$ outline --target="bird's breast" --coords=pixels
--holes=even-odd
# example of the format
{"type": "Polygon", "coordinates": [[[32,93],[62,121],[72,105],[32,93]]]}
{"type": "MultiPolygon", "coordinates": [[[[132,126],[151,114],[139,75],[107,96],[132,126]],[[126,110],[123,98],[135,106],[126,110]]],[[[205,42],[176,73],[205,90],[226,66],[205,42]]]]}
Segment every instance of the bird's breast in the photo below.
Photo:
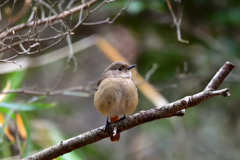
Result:
{"type": "Polygon", "coordinates": [[[132,79],[128,78],[105,78],[100,84],[95,94],[94,99],[94,103],[97,110],[102,114],[106,116],[115,116],[124,114],[128,115],[132,113],[136,107],[138,102],[138,98],[137,89],[132,79]]]}

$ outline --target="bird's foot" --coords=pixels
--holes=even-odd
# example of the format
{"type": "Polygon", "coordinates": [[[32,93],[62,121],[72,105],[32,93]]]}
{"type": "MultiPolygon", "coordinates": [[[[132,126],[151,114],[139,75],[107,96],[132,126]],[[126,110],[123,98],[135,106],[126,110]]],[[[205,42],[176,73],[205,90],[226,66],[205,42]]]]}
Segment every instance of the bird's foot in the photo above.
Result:
{"type": "Polygon", "coordinates": [[[121,121],[125,119],[126,117],[124,113],[124,116],[119,119],[119,121],[121,121]]]}
{"type": "Polygon", "coordinates": [[[106,125],[105,126],[105,130],[108,130],[110,123],[108,120],[108,116],[107,118],[106,125]]]}

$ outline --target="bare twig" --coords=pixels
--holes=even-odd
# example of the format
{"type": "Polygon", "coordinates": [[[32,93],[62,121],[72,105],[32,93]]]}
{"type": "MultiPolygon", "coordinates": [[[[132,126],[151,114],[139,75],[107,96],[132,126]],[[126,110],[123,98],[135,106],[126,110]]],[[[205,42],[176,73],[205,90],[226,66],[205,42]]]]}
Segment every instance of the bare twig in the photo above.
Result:
{"type": "Polygon", "coordinates": [[[155,62],[153,65],[152,63],[152,68],[147,72],[145,76],[144,81],[140,82],[137,83],[136,86],[139,86],[143,84],[144,83],[148,82],[153,73],[157,70],[158,66],[155,62]]]}
{"type": "Polygon", "coordinates": [[[89,1],[89,2],[75,7],[70,10],[64,11],[64,13],[60,13],[59,15],[55,16],[56,15],[48,17],[43,19],[39,19],[37,22],[33,21],[30,22],[26,24],[24,23],[11,28],[9,28],[7,32],[3,32],[0,34],[0,38],[2,38],[6,36],[10,33],[12,33],[13,30],[15,30],[15,32],[26,28],[31,28],[36,22],[39,25],[44,24],[48,22],[54,22],[56,20],[64,18],[66,16],[68,16],[74,13],[78,12],[82,9],[84,9],[92,5],[98,1],[99,0],[93,0],[89,1]]]}
{"type": "Polygon", "coordinates": [[[19,65],[16,61],[7,60],[9,59],[3,59],[5,60],[0,60],[0,62],[11,63],[18,65],[20,69],[22,67],[20,63],[19,65]]]}
{"type": "MultiPolygon", "coordinates": [[[[103,126],[82,134],[67,140],[62,141],[58,144],[46,149],[31,156],[25,158],[22,160],[31,160],[36,159],[40,160],[47,159],[52,159],[79,148],[98,141],[112,135],[114,128],[117,128],[117,132],[121,132],[142,124],[158,119],[171,117],[176,115],[176,113],[184,109],[192,107],[208,99],[218,95],[229,96],[228,88],[220,90],[211,90],[207,89],[194,95],[186,97],[166,105],[161,106],[156,108],[144,111],[140,111],[140,112],[128,117],[123,120],[112,123],[106,128],[103,126]]],[[[209,83],[207,88],[216,89],[218,88],[225,78],[231,71],[235,67],[231,62],[226,62],[209,83]]]]}
{"type": "MultiPolygon", "coordinates": [[[[112,24],[122,13],[124,10],[125,12],[126,8],[127,10],[131,2],[131,0],[129,0],[126,6],[120,10],[116,16],[110,21],[108,23],[112,24]]],[[[109,4],[111,1],[108,1],[109,4]]]]}
{"type": "MultiPolygon", "coordinates": [[[[104,20],[99,21],[95,22],[85,22],[88,17],[92,14],[98,10],[104,5],[110,3],[117,1],[115,0],[88,0],[90,1],[81,0],[81,3],[74,0],[69,1],[66,7],[63,10],[63,0],[59,1],[57,6],[58,10],[55,9],[54,6],[57,2],[46,1],[40,0],[32,4],[30,0],[24,0],[25,4],[16,16],[12,17],[13,8],[17,5],[15,0],[11,8],[9,6],[9,19],[7,20],[4,19],[0,29],[0,50],[1,56],[0,62],[7,62],[16,64],[17,63],[13,60],[23,54],[34,54],[43,51],[52,47],[62,42],[67,38],[67,42],[69,47],[69,57],[67,61],[74,60],[76,65],[76,61],[73,54],[73,49],[71,43],[71,35],[74,34],[74,30],[81,25],[96,25],[104,23],[113,23],[116,19],[118,17],[127,9],[131,1],[129,0],[126,6],[121,9],[111,21],[109,17],[104,20]],[[29,8],[33,9],[27,21],[20,24],[12,27],[13,23],[19,20],[27,10],[29,8]],[[72,17],[74,13],[79,13],[78,22],[72,26],[72,17]],[[100,2],[97,6],[93,6],[96,2],[100,2]],[[3,53],[6,51],[12,51],[13,54],[10,52],[3,53]],[[75,7],[71,8],[69,7],[75,6],[75,7]],[[84,10],[88,10],[85,13],[84,10]]],[[[0,11],[2,6],[7,3],[2,3],[0,6],[0,11]]],[[[0,13],[0,21],[2,19],[0,13]]]]}
{"type": "Polygon", "coordinates": [[[169,0],[166,0],[167,5],[172,16],[175,27],[176,25],[177,35],[178,41],[182,42],[183,43],[189,43],[189,41],[187,40],[182,39],[181,36],[181,29],[180,25],[181,27],[182,15],[182,11],[180,14],[179,18],[177,18],[172,8],[171,4],[169,0]]]}
{"type": "MultiPolygon", "coordinates": [[[[63,47],[48,53],[48,54],[38,56],[38,57],[31,58],[29,57],[28,56],[19,58],[18,61],[19,64],[23,64],[22,69],[31,68],[33,67],[45,65],[56,61],[63,58],[68,57],[68,46],[64,46],[66,47],[63,47]]],[[[85,38],[72,44],[73,52],[76,53],[90,47],[95,45],[97,42],[97,37],[98,36],[94,35],[85,38]]],[[[0,63],[0,74],[7,73],[14,71],[19,69],[19,68],[13,65],[11,65],[7,63],[0,63]]],[[[8,63],[17,63],[13,61],[12,61],[8,63]]],[[[1,59],[0,62],[2,61],[1,59]]]]}
{"type": "Polygon", "coordinates": [[[47,91],[39,91],[35,89],[20,89],[5,91],[0,92],[2,94],[19,93],[21,93],[31,95],[54,95],[65,94],[65,92],[76,91],[81,91],[90,92],[90,87],[88,86],[76,86],[72,87],[64,89],[59,90],[47,91]]]}

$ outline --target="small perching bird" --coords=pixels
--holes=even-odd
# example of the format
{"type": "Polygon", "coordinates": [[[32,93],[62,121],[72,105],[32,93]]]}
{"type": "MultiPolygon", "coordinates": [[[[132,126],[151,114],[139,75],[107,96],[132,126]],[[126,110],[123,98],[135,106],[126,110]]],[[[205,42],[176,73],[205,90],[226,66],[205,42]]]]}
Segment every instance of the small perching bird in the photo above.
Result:
{"type": "MultiPolygon", "coordinates": [[[[101,78],[98,82],[97,87],[98,85],[97,90],[94,97],[94,104],[96,108],[102,115],[107,116],[107,125],[109,124],[108,119],[108,117],[110,117],[110,121],[111,123],[117,121],[122,114],[124,119],[126,115],[130,115],[135,109],[138,103],[138,95],[136,86],[132,80],[132,76],[131,69],[135,67],[137,65],[127,65],[129,64],[122,62],[118,61],[113,63],[105,69],[101,76],[101,78]]],[[[115,135],[111,135],[110,137],[111,141],[119,141],[120,137],[120,133],[116,133],[115,135]]]]}

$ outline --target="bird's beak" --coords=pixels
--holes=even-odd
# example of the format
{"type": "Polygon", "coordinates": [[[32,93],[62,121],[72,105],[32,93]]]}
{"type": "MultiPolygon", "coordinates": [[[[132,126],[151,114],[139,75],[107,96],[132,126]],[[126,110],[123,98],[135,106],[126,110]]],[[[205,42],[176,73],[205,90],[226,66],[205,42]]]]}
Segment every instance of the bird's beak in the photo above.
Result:
{"type": "Polygon", "coordinates": [[[135,64],[130,66],[126,69],[130,69],[129,70],[135,67],[137,65],[135,64]]]}

